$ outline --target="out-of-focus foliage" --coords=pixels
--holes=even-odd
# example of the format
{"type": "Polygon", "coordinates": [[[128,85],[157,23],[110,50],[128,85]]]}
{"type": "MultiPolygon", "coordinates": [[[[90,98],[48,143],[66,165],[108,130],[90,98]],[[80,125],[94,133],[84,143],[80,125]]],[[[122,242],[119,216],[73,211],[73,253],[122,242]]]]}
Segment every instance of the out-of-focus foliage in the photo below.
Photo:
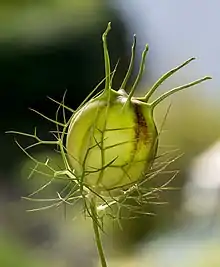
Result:
{"type": "Polygon", "coordinates": [[[46,261],[39,259],[35,256],[31,256],[28,252],[26,247],[21,243],[21,240],[17,240],[17,239],[12,237],[9,233],[1,233],[0,236],[0,252],[1,250],[0,257],[0,266],[9,267],[39,267],[46,267],[47,265],[46,261]]]}
{"type": "Polygon", "coordinates": [[[42,43],[60,40],[62,43],[62,37],[65,37],[66,33],[70,32],[75,36],[85,34],[82,28],[87,30],[87,34],[94,26],[94,24],[105,20],[105,2],[98,0],[68,1],[69,0],[58,1],[60,0],[30,1],[23,0],[19,1],[5,1],[1,0],[0,5],[1,6],[0,13],[0,40],[3,42],[9,42],[13,39],[13,42],[19,42],[26,46],[31,43],[35,45],[42,43]]]}

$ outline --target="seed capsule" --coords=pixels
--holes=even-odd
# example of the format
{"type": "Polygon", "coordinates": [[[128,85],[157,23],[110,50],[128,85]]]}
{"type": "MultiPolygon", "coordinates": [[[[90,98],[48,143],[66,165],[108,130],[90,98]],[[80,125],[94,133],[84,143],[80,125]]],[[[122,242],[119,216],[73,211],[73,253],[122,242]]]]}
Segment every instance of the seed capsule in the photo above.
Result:
{"type": "Polygon", "coordinates": [[[127,97],[119,93],[112,96],[110,102],[98,98],[90,102],[86,105],[74,116],[68,133],[67,150],[69,153],[69,159],[77,174],[83,175],[84,182],[94,187],[98,187],[103,190],[126,185],[131,183],[137,181],[148,166],[155,153],[157,145],[157,131],[153,121],[150,120],[152,110],[148,105],[134,99],[126,106],[127,97]]]}
{"type": "MultiPolygon", "coordinates": [[[[67,142],[66,147],[70,166],[73,168],[78,179],[82,185],[86,185],[98,192],[115,189],[119,187],[127,187],[140,180],[144,177],[149,170],[156,155],[158,146],[158,134],[153,115],[154,108],[162,101],[171,94],[199,83],[211,77],[205,77],[193,82],[173,89],[164,94],[150,104],[148,100],[162,82],[174,73],[194,59],[188,60],[181,65],[167,73],[158,80],[143,98],[137,98],[133,97],[134,92],[141,78],[144,68],[145,59],[148,49],[148,45],[143,52],[139,73],[129,94],[122,89],[115,91],[111,87],[110,62],[107,47],[106,37],[110,29],[110,22],[103,36],[103,42],[106,74],[105,83],[105,88],[99,96],[92,99],[85,104],[76,112],[72,118],[67,135],[67,142]]],[[[125,88],[133,68],[135,45],[136,47],[136,38],[134,35],[134,40],[130,65],[126,76],[122,84],[121,88],[125,88]]]]}

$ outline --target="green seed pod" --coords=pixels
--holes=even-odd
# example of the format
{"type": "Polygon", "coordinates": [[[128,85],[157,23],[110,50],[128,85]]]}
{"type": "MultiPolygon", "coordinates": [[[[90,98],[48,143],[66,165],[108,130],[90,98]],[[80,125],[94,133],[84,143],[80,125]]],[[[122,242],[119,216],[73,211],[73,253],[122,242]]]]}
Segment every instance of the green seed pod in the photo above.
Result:
{"type": "Polygon", "coordinates": [[[84,180],[88,185],[102,189],[111,189],[115,187],[127,185],[138,180],[147,168],[148,169],[152,159],[154,158],[157,147],[157,131],[152,116],[152,110],[150,106],[140,101],[130,100],[129,105],[125,105],[128,98],[122,94],[111,91],[111,100],[108,102],[108,95],[106,98],[102,95],[91,101],[82,108],[73,118],[68,132],[67,147],[70,162],[77,174],[84,175],[84,180]]]}
{"type": "Polygon", "coordinates": [[[143,73],[145,59],[148,49],[148,45],[143,52],[139,73],[129,94],[124,91],[127,82],[132,71],[134,59],[134,54],[136,43],[136,38],[134,35],[134,42],[132,48],[132,55],[128,71],[119,91],[116,91],[111,88],[111,83],[110,62],[107,47],[106,37],[110,29],[110,22],[103,36],[103,43],[106,75],[105,80],[105,88],[101,94],[84,104],[72,117],[67,136],[67,142],[66,147],[70,165],[74,170],[79,182],[90,187],[97,192],[101,192],[131,185],[139,181],[144,177],[151,167],[156,155],[158,146],[158,134],[153,115],[154,108],[163,100],[171,94],[199,83],[211,77],[206,77],[185,85],[172,89],[150,103],[149,99],[162,82],[174,73],[194,59],[192,58],[167,73],[157,81],[143,98],[135,98],[133,95],[143,73]]]}

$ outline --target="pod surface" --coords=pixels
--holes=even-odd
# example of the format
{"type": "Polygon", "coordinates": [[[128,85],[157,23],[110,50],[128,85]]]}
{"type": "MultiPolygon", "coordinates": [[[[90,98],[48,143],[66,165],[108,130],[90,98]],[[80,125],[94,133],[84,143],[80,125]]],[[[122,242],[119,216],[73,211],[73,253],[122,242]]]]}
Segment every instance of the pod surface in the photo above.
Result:
{"type": "Polygon", "coordinates": [[[126,97],[119,95],[109,102],[102,99],[95,99],[89,102],[76,113],[72,119],[67,136],[67,151],[70,164],[74,170],[79,180],[96,189],[101,190],[110,190],[116,187],[125,186],[135,182],[143,177],[150,164],[156,150],[157,142],[157,131],[152,118],[152,111],[148,105],[136,100],[131,102],[125,106],[126,97]]]}

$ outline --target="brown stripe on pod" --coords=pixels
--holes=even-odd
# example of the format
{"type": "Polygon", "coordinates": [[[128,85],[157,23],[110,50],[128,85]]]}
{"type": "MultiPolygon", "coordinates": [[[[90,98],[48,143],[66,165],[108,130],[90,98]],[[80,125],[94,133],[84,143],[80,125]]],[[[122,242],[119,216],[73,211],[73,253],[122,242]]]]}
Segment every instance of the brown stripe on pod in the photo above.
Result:
{"type": "MultiPolygon", "coordinates": [[[[139,142],[146,144],[147,142],[148,132],[148,128],[146,120],[142,112],[141,106],[135,103],[133,105],[136,119],[135,128],[135,139],[137,140],[136,145],[137,146],[139,142]]],[[[137,147],[136,148],[137,150],[137,147]]]]}
{"type": "Polygon", "coordinates": [[[147,144],[148,134],[148,128],[147,123],[142,113],[141,106],[136,103],[132,103],[132,108],[133,106],[135,124],[134,127],[134,140],[135,140],[133,149],[131,152],[131,157],[129,161],[129,164],[134,160],[136,153],[138,150],[140,145],[147,144]]]}

